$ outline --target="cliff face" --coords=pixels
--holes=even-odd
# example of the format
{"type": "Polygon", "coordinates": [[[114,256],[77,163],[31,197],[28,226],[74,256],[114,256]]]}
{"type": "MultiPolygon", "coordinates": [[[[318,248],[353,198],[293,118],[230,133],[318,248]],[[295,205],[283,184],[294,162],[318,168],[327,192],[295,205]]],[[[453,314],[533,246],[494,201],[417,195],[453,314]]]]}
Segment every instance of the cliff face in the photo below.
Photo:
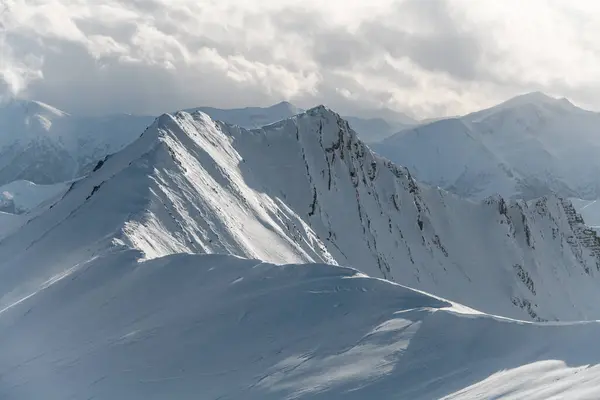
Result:
{"type": "Polygon", "coordinates": [[[497,196],[475,204],[444,191],[418,183],[406,169],[374,154],[337,114],[322,106],[302,114],[254,131],[213,121],[203,113],[162,115],[129,147],[97,164],[90,176],[73,184],[71,188],[55,206],[0,243],[1,268],[10,271],[0,289],[6,293],[19,284],[22,274],[17,265],[26,265],[39,272],[41,283],[69,265],[78,265],[103,254],[132,248],[144,259],[151,259],[178,253],[223,253],[280,263],[322,262],[355,267],[366,273],[437,294],[492,314],[539,320],[600,318],[595,302],[600,288],[597,239],[583,226],[568,202],[552,196],[529,202],[508,202],[497,196]]]}

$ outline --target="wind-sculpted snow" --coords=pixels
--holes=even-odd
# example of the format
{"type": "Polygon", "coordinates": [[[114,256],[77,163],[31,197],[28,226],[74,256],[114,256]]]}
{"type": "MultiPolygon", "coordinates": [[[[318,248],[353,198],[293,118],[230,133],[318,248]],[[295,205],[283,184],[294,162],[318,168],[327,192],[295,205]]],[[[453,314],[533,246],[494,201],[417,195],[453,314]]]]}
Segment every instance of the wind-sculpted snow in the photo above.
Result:
{"type": "Polygon", "coordinates": [[[323,106],[254,131],[213,121],[204,113],[162,115],[132,144],[122,151],[97,163],[89,177],[73,183],[61,200],[0,243],[0,298],[11,301],[67,268],[124,248],[137,250],[143,260],[179,253],[221,253],[280,263],[320,262],[350,266],[376,277],[382,277],[442,296],[492,314],[537,320],[573,320],[598,318],[598,240],[593,232],[586,231],[572,207],[555,196],[529,202],[507,203],[498,196],[477,204],[416,182],[407,170],[373,154],[339,116],[323,106]],[[24,279],[36,270],[33,279],[24,279]]]}
{"type": "Polygon", "coordinates": [[[3,217],[0,222],[25,225],[0,240],[0,398],[93,399],[347,399],[598,398],[600,352],[595,345],[600,329],[598,322],[521,322],[529,321],[598,319],[600,240],[569,201],[553,196],[530,201],[507,202],[497,195],[478,204],[415,181],[407,170],[373,154],[338,115],[322,106],[254,131],[214,121],[205,114],[181,112],[157,118],[130,146],[93,164],[89,176],[70,183],[66,192],[34,209],[25,222],[3,217]]]}
{"type": "Polygon", "coordinates": [[[199,255],[174,255],[139,263],[135,252],[125,251],[96,258],[62,272],[11,303],[3,303],[0,309],[0,397],[10,399],[247,399],[455,399],[492,398],[536,399],[559,398],[598,398],[600,351],[595,344],[600,333],[598,322],[555,325],[527,323],[488,316],[454,303],[383,280],[368,277],[351,269],[319,264],[299,265],[279,265],[227,256],[199,255]]]}

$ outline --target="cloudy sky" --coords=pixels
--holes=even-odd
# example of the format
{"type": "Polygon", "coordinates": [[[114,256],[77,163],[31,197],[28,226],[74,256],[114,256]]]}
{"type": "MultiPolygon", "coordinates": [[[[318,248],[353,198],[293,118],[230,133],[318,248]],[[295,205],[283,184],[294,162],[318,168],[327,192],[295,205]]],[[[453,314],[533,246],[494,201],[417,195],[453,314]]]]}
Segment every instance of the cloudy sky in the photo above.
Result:
{"type": "Polygon", "coordinates": [[[155,113],[194,106],[234,107],[271,104],[286,99],[304,108],[323,102],[338,111],[348,113],[383,107],[425,117],[460,114],[491,105],[516,94],[539,90],[555,96],[564,96],[587,108],[600,109],[600,2],[593,0],[300,0],[0,0],[0,96],[4,99],[15,96],[40,100],[74,113],[97,114],[114,112],[155,113]]]}

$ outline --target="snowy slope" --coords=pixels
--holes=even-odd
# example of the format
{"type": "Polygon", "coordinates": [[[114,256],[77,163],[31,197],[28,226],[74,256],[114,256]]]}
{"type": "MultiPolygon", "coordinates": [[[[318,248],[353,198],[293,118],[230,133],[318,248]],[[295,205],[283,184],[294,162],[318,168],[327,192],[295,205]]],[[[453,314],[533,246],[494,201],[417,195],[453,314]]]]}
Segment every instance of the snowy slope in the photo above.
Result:
{"type": "Polygon", "coordinates": [[[460,119],[456,118],[436,122],[402,132],[386,140],[380,145],[374,145],[375,150],[392,159],[397,158],[402,160],[402,164],[410,170],[419,180],[451,191],[467,197],[484,197],[496,193],[510,193],[514,188],[518,179],[498,157],[480,141],[478,137],[466,123],[460,119]]]}
{"type": "Polygon", "coordinates": [[[54,277],[15,302],[0,308],[0,397],[10,399],[222,399],[464,399],[483,398],[546,399],[551,398],[588,399],[600,397],[600,351],[596,345],[600,329],[598,322],[555,325],[527,323],[489,316],[448,301],[378,279],[369,278],[350,269],[325,265],[276,265],[228,256],[176,255],[137,264],[135,256],[128,251],[96,259],[54,277]]]}
{"type": "Polygon", "coordinates": [[[366,119],[382,119],[386,121],[392,125],[400,125],[404,126],[413,125],[420,123],[418,120],[402,112],[397,111],[384,107],[382,108],[364,108],[354,111],[353,115],[359,118],[366,119]]]}
{"type": "Polygon", "coordinates": [[[67,190],[71,182],[66,182],[47,185],[38,185],[28,181],[15,181],[8,184],[0,186],[0,240],[5,237],[15,232],[21,227],[26,224],[32,219],[42,214],[61,198],[67,190]]]}
{"type": "Polygon", "coordinates": [[[26,217],[23,215],[19,215],[11,213],[0,211],[0,241],[4,237],[13,232],[26,223],[26,217]]]}
{"type": "Polygon", "coordinates": [[[17,180],[26,180],[41,184],[59,183],[78,177],[89,172],[96,162],[107,155],[118,151],[136,139],[139,134],[154,118],[142,116],[120,115],[101,117],[87,117],[73,116],[50,106],[36,101],[14,100],[0,107],[0,185],[17,180]]]}
{"type": "MultiPolygon", "coordinates": [[[[87,117],[68,114],[49,105],[37,101],[13,100],[0,106],[0,185],[19,180],[25,180],[40,184],[49,184],[58,183],[80,177],[90,172],[99,160],[122,149],[136,139],[141,131],[151,123],[156,117],[121,114],[98,117],[87,117]]],[[[283,102],[266,108],[250,107],[239,109],[220,109],[209,107],[202,107],[188,111],[203,111],[214,119],[248,128],[258,128],[293,116],[304,111],[289,103],[283,102]]],[[[398,122],[389,122],[380,118],[368,118],[350,117],[353,128],[360,132],[362,138],[369,142],[378,141],[409,125],[398,122]]]]}
{"type": "Polygon", "coordinates": [[[476,199],[481,199],[498,192],[504,196],[530,199],[554,192],[566,197],[593,199],[600,197],[600,182],[597,178],[600,171],[600,162],[597,155],[600,151],[600,114],[578,108],[565,99],[555,99],[540,93],[530,93],[510,100],[497,106],[461,117],[437,121],[427,125],[403,131],[374,146],[376,151],[393,161],[414,168],[417,179],[440,186],[460,195],[476,199]],[[466,175],[456,174],[460,166],[466,175]],[[455,166],[447,169],[448,164],[455,166]]]}
{"type": "Polygon", "coordinates": [[[490,313],[524,319],[572,320],[600,318],[597,306],[599,253],[597,236],[586,228],[570,203],[552,196],[528,203],[507,203],[496,197],[477,204],[414,181],[408,171],[374,155],[339,116],[323,106],[289,119],[252,131],[213,121],[204,113],[162,115],[133,144],[97,165],[91,175],[73,184],[60,202],[0,243],[1,268],[11,273],[4,274],[0,295],[14,300],[65,268],[87,262],[90,258],[125,249],[136,249],[144,260],[179,253],[224,253],[279,263],[322,262],[357,267],[369,275],[386,278],[433,293],[490,313]],[[33,271],[39,271],[41,281],[24,279],[33,271]]]}
{"type": "Polygon", "coordinates": [[[33,209],[46,203],[51,202],[66,192],[70,183],[66,182],[49,185],[37,185],[32,182],[20,180],[22,181],[14,181],[8,184],[0,186],[0,211],[9,212],[15,214],[20,214],[32,211],[33,209]]]}

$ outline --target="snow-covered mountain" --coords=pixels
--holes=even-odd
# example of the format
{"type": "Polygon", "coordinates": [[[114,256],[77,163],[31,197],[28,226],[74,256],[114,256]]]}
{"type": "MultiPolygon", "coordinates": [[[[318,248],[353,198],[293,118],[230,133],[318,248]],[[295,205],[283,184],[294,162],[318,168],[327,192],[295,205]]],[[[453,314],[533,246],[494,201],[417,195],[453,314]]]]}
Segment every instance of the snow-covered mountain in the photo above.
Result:
{"type": "MultiPolygon", "coordinates": [[[[50,185],[80,177],[90,172],[99,160],[120,150],[135,140],[141,131],[153,121],[155,117],[145,116],[134,116],[125,114],[96,117],[73,116],[49,105],[37,101],[13,100],[0,106],[0,185],[26,181],[37,184],[50,185]]],[[[247,128],[258,128],[293,116],[305,111],[287,102],[282,102],[267,108],[253,107],[238,109],[221,109],[205,107],[189,110],[190,112],[199,110],[208,114],[214,119],[247,128]]],[[[391,123],[379,118],[366,119],[355,117],[349,117],[352,126],[361,133],[362,138],[372,142],[380,140],[391,135],[402,127],[409,126],[398,123],[391,123]]],[[[51,192],[39,189],[38,194],[51,192]]],[[[40,198],[34,195],[32,201],[40,198]]],[[[0,210],[7,208],[0,204],[0,210]]],[[[0,201],[5,204],[5,198],[0,201]]]]}
{"type": "MultiPolygon", "coordinates": [[[[25,180],[40,184],[49,184],[58,183],[80,177],[90,172],[97,161],[120,150],[135,140],[141,131],[153,121],[155,117],[124,114],[95,117],[88,117],[72,115],[40,102],[23,100],[13,100],[0,106],[0,186],[17,180],[25,180]]],[[[214,119],[247,128],[256,128],[288,118],[305,111],[287,102],[282,102],[267,108],[253,107],[238,109],[220,109],[208,107],[202,107],[188,111],[203,111],[214,119]]],[[[370,142],[378,141],[409,125],[388,122],[379,118],[369,119],[350,117],[352,126],[361,133],[361,137],[370,142]]]]}
{"type": "Polygon", "coordinates": [[[366,143],[377,143],[393,135],[399,131],[412,127],[417,124],[399,122],[393,123],[381,118],[362,118],[351,116],[344,116],[343,118],[348,122],[350,126],[359,136],[362,141],[366,143]]]}
{"type": "Polygon", "coordinates": [[[30,220],[43,213],[65,193],[71,182],[66,182],[48,185],[38,185],[28,181],[15,181],[8,184],[0,186],[0,240],[4,237],[13,233],[30,220]]]}
{"type": "Polygon", "coordinates": [[[251,107],[228,109],[222,109],[211,107],[197,107],[184,110],[185,112],[192,113],[199,111],[209,115],[212,119],[221,121],[233,125],[237,125],[249,129],[258,128],[290,117],[305,111],[288,102],[284,101],[268,107],[251,107]]]}
{"type": "Polygon", "coordinates": [[[325,265],[279,265],[227,256],[179,255],[138,263],[128,250],[81,264],[53,277],[23,298],[0,309],[0,371],[0,397],[8,399],[228,399],[268,400],[283,399],[450,399],[505,398],[538,400],[551,398],[588,399],[599,397],[600,350],[596,344],[600,329],[598,322],[563,324],[533,324],[489,316],[452,302],[382,280],[370,278],[351,269],[325,265]]]}
{"type": "MultiPolygon", "coordinates": [[[[259,128],[291,117],[306,111],[288,102],[282,102],[269,107],[250,107],[234,109],[222,109],[210,107],[200,107],[183,110],[189,113],[200,111],[210,116],[212,119],[249,129],[259,128]]],[[[353,130],[357,132],[362,141],[369,143],[375,143],[393,135],[400,130],[416,125],[416,121],[403,114],[384,109],[378,110],[365,111],[366,114],[385,115],[389,120],[380,117],[356,116],[344,116],[353,130]]]]}
{"type": "Polygon", "coordinates": [[[406,169],[374,154],[339,115],[322,106],[260,129],[248,130],[212,120],[205,114],[181,112],[159,116],[134,143],[96,163],[89,175],[70,184],[68,190],[15,232],[0,241],[0,398],[113,398],[354,399],[372,398],[457,399],[514,397],[532,399],[597,397],[600,354],[595,345],[600,328],[597,322],[532,323],[513,320],[505,316],[537,321],[599,319],[600,239],[587,227],[570,202],[551,195],[534,201],[507,202],[498,196],[476,203],[415,181],[406,169]],[[435,294],[428,294],[378,278],[382,277],[435,294]]]}
{"type": "Polygon", "coordinates": [[[70,180],[88,173],[96,162],[107,155],[118,151],[135,140],[141,131],[153,121],[155,117],[125,115],[116,115],[101,117],[90,117],[72,116],[51,106],[35,101],[13,100],[0,107],[0,185],[17,180],[26,180],[40,184],[51,184],[70,180]]]}
{"type": "Polygon", "coordinates": [[[356,110],[352,115],[364,119],[382,119],[393,125],[407,126],[414,125],[420,123],[418,120],[410,116],[405,113],[393,110],[384,107],[382,108],[368,108],[356,110]]]}
{"type": "Polygon", "coordinates": [[[51,185],[38,185],[29,181],[14,181],[8,184],[0,186],[0,211],[9,212],[15,214],[20,214],[29,212],[47,202],[50,202],[57,197],[63,194],[69,188],[69,182],[65,182],[51,185]]]}
{"type": "Polygon", "coordinates": [[[131,146],[99,163],[89,176],[72,184],[69,190],[52,208],[0,242],[1,269],[11,271],[3,280],[5,302],[28,291],[66,268],[86,262],[95,257],[124,248],[139,251],[143,260],[179,253],[222,253],[279,263],[322,262],[355,267],[370,275],[400,282],[493,314],[538,320],[568,320],[598,318],[597,294],[600,289],[598,239],[593,231],[587,230],[569,202],[552,196],[531,202],[507,203],[497,196],[477,204],[437,189],[416,183],[407,170],[377,156],[361,142],[343,119],[325,107],[318,107],[289,119],[252,131],[211,120],[205,113],[162,115],[131,146]],[[21,277],[37,270],[44,271],[40,283],[21,277]],[[28,265],[27,273],[18,267],[28,265]]]}
{"type": "Polygon", "coordinates": [[[461,117],[442,120],[403,131],[373,146],[376,151],[393,161],[408,167],[418,179],[470,198],[481,199],[496,193],[509,197],[530,199],[554,192],[562,196],[592,199],[600,198],[600,162],[597,155],[600,151],[600,114],[578,108],[565,99],[555,99],[540,93],[530,93],[512,99],[497,106],[461,117]]]}

